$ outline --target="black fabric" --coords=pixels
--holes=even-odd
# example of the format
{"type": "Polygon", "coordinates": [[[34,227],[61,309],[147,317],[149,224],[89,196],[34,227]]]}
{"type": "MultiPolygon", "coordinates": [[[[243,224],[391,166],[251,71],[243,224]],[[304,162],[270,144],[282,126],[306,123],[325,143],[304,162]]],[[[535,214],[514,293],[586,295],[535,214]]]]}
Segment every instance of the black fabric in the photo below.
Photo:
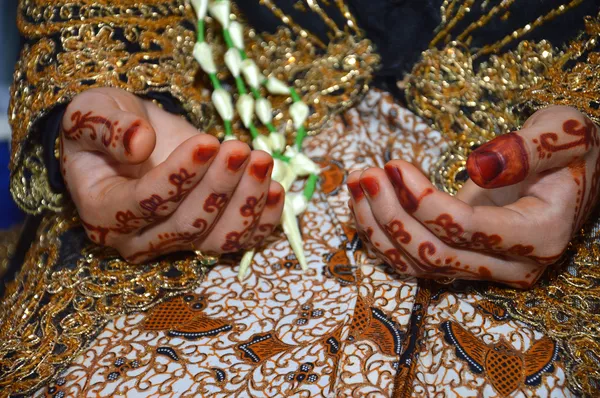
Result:
{"type": "Polygon", "coordinates": [[[43,217],[41,216],[34,216],[28,215],[25,220],[22,231],[14,253],[9,262],[6,273],[2,276],[0,284],[0,297],[3,297],[6,288],[6,284],[13,280],[20,269],[25,260],[26,255],[33,242],[36,237],[37,230],[43,217]]]}
{"type": "Polygon", "coordinates": [[[59,105],[44,119],[40,120],[38,126],[43,126],[44,131],[40,133],[44,150],[44,159],[48,173],[48,176],[51,189],[55,192],[63,192],[65,187],[60,170],[60,162],[55,156],[55,141],[59,134],[62,119],[66,109],[66,105],[59,105]]]}

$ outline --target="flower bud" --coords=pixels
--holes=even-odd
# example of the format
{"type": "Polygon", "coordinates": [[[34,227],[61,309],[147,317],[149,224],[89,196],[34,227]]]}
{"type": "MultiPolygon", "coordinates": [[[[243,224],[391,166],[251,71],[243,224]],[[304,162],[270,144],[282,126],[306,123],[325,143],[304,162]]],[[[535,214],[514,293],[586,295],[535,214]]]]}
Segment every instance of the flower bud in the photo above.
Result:
{"type": "Polygon", "coordinates": [[[238,77],[240,74],[242,59],[238,49],[234,48],[230,48],[225,54],[224,59],[227,66],[230,71],[234,77],[238,77]]]}
{"type": "Polygon", "coordinates": [[[214,61],[213,57],[212,50],[209,44],[205,42],[197,42],[194,46],[193,52],[193,56],[200,65],[204,72],[208,74],[216,73],[217,70],[214,61]]]}
{"type": "Polygon", "coordinates": [[[295,129],[299,129],[303,125],[307,118],[309,114],[309,109],[307,105],[303,102],[295,102],[289,107],[289,112],[294,124],[295,129]]]}
{"type": "Polygon", "coordinates": [[[239,114],[243,124],[247,129],[251,123],[254,110],[254,101],[253,97],[249,94],[240,95],[236,104],[236,109],[239,114]]]}
{"type": "Polygon", "coordinates": [[[218,0],[211,3],[208,8],[211,15],[213,17],[219,22],[224,29],[228,29],[230,22],[230,0],[218,0]]]}
{"type": "Polygon", "coordinates": [[[214,90],[211,96],[212,101],[219,114],[223,120],[231,121],[233,117],[233,104],[231,96],[226,90],[221,88],[214,90]]]}
{"type": "Polygon", "coordinates": [[[271,94],[288,95],[290,94],[290,90],[289,88],[285,83],[278,79],[273,77],[269,77],[267,81],[266,86],[267,89],[271,94]]]}

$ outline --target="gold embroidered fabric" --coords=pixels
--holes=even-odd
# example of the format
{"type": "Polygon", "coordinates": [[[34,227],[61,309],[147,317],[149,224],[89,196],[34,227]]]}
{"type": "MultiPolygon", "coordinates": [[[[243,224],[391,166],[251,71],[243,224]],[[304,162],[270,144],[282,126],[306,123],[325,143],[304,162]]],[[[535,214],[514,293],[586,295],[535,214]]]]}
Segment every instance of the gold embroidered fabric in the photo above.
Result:
{"type": "Polygon", "coordinates": [[[562,55],[557,57],[540,80],[523,92],[523,108],[530,110],[536,110],[552,104],[573,106],[589,116],[596,124],[600,124],[600,14],[595,17],[585,17],[585,30],[578,39],[573,41],[562,55]]]}
{"type": "Polygon", "coordinates": [[[112,249],[99,247],[87,239],[74,210],[68,209],[63,212],[46,216],[38,229],[38,238],[28,252],[25,262],[15,280],[7,284],[0,312],[0,367],[2,374],[0,381],[0,396],[26,392],[41,386],[71,362],[75,357],[95,336],[112,316],[145,310],[173,296],[192,289],[201,283],[205,270],[193,255],[170,256],[155,262],[134,266],[122,260],[112,249]]]}
{"type": "Polygon", "coordinates": [[[168,92],[183,105],[188,112],[189,119],[201,128],[208,120],[201,105],[203,100],[199,92],[193,88],[194,77],[198,67],[191,54],[195,39],[193,10],[184,0],[168,1],[81,1],[20,0],[17,21],[26,42],[17,65],[11,95],[9,118],[13,130],[11,168],[11,190],[17,203],[27,212],[37,214],[46,209],[55,211],[64,205],[63,195],[51,191],[40,156],[41,151],[39,137],[43,132],[34,130],[36,123],[57,105],[69,102],[72,97],[85,90],[95,87],[109,86],[122,88],[138,94],[154,91],[168,92]]]}
{"type": "MultiPolygon", "coordinates": [[[[514,4],[515,0],[488,7],[488,12],[461,32],[451,33],[454,27],[468,15],[470,2],[445,1],[442,10],[442,23],[432,44],[407,80],[405,93],[411,108],[438,128],[452,142],[431,173],[431,180],[441,189],[454,195],[467,178],[466,160],[473,147],[520,126],[533,111],[552,104],[573,106],[585,113],[597,123],[600,119],[600,54],[598,47],[600,36],[600,17],[585,18],[585,31],[562,52],[543,40],[538,43],[523,41],[512,51],[498,52],[510,41],[521,36],[525,32],[580,5],[581,1],[572,1],[543,16],[539,16],[526,26],[496,43],[490,43],[482,49],[472,49],[467,45],[478,28],[502,14],[501,9],[514,4]],[[492,53],[486,61],[474,66],[480,56],[492,53]],[[445,43],[444,48],[435,48],[437,43],[445,43]]],[[[533,289],[526,291],[497,287],[474,288],[475,293],[499,305],[513,317],[535,327],[559,343],[570,389],[579,395],[594,396],[600,376],[597,362],[600,357],[600,334],[597,326],[599,322],[600,276],[598,263],[600,256],[599,215],[595,214],[585,229],[573,240],[564,262],[550,269],[533,289]]]]}

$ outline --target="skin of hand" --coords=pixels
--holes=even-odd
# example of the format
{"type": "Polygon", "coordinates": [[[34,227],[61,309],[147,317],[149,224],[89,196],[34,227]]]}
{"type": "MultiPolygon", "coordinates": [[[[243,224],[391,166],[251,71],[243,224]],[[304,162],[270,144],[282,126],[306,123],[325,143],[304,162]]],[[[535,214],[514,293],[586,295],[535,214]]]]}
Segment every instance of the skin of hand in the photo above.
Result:
{"type": "Polygon", "coordinates": [[[96,243],[113,247],[129,262],[139,263],[170,252],[196,250],[217,254],[239,251],[259,245],[278,223],[283,209],[284,189],[270,178],[273,162],[270,155],[262,151],[251,151],[248,145],[239,141],[219,142],[215,137],[201,133],[181,116],[170,114],[151,102],[117,88],[91,89],[76,96],[68,106],[62,121],[60,136],[60,158],[62,175],[89,238],[96,243]]]}
{"type": "Polygon", "coordinates": [[[413,165],[401,160],[390,161],[384,169],[374,168],[353,172],[349,177],[350,205],[359,233],[380,258],[404,274],[429,279],[454,278],[493,281],[520,288],[530,288],[548,266],[560,259],[573,235],[579,230],[597,202],[600,182],[599,128],[576,109],[562,106],[553,106],[537,112],[529,118],[520,131],[502,135],[479,147],[468,157],[467,168],[470,178],[455,197],[439,191],[413,165]]]}

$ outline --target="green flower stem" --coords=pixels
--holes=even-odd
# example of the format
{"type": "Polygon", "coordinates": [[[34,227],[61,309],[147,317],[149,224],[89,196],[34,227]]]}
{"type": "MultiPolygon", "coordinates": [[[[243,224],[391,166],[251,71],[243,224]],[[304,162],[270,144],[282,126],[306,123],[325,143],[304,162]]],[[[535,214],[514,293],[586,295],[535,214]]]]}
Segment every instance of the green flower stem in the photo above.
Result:
{"type": "Polygon", "coordinates": [[[197,27],[197,42],[200,43],[204,42],[204,21],[202,20],[198,20],[197,27]]]}
{"type": "Polygon", "coordinates": [[[303,142],[307,134],[304,126],[300,126],[298,129],[296,136],[296,146],[299,151],[301,151],[303,142]]]}
{"type": "Polygon", "coordinates": [[[290,95],[294,102],[301,102],[302,100],[301,98],[293,87],[290,87],[290,95]]]}
{"type": "Polygon", "coordinates": [[[246,94],[247,92],[247,90],[242,78],[240,77],[242,76],[237,76],[235,79],[236,84],[239,94],[246,94]]]}
{"type": "Polygon", "coordinates": [[[308,201],[310,201],[316,189],[316,184],[318,180],[318,175],[314,174],[310,174],[307,180],[305,187],[303,191],[303,194],[308,201]]]}
{"type": "Polygon", "coordinates": [[[267,123],[266,126],[269,132],[277,132],[277,131],[273,124],[271,123],[267,123]]]}
{"type": "Polygon", "coordinates": [[[256,88],[252,87],[250,87],[250,89],[253,94],[255,98],[256,99],[257,99],[261,98],[261,94],[260,93],[256,88]]]}
{"type": "Polygon", "coordinates": [[[210,72],[209,77],[214,88],[215,89],[219,89],[221,88],[221,84],[216,74],[215,73],[211,73],[210,72]]]}
{"type": "Polygon", "coordinates": [[[276,152],[272,154],[272,157],[276,158],[285,162],[285,163],[289,163],[291,160],[292,159],[280,153],[276,152]]]}
{"type": "Polygon", "coordinates": [[[253,123],[250,123],[250,125],[248,127],[251,133],[253,139],[256,138],[259,134],[258,130],[256,128],[253,123]]]}
{"type": "Polygon", "coordinates": [[[228,136],[232,135],[233,134],[232,130],[232,126],[231,121],[227,120],[224,120],[225,135],[228,136]]]}
{"type": "Polygon", "coordinates": [[[231,38],[230,33],[228,30],[229,29],[223,29],[223,36],[226,44],[228,48],[233,48],[234,46],[233,42],[231,38]]]}
{"type": "Polygon", "coordinates": [[[247,54],[244,50],[240,49],[239,50],[242,60],[246,60],[248,58],[247,54]]]}

